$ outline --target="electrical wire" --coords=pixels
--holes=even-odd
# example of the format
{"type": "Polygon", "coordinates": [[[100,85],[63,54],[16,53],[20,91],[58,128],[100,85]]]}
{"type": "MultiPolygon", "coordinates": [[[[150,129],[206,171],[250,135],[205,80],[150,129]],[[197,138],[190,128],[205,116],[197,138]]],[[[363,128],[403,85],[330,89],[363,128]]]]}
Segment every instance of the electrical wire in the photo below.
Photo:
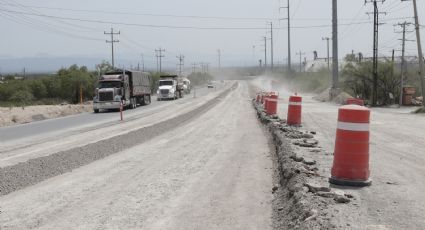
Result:
{"type": "MultiPolygon", "coordinates": [[[[187,26],[182,26],[160,25],[146,24],[130,23],[109,21],[97,20],[76,18],[64,17],[42,14],[30,13],[26,12],[10,10],[0,9],[0,11],[14,14],[23,15],[29,15],[48,18],[76,21],[94,23],[105,24],[109,24],[129,26],[144,27],[156,28],[179,29],[186,29],[209,30],[264,30],[264,27],[209,27],[187,26]]],[[[331,24],[325,24],[321,25],[296,26],[292,26],[291,28],[298,29],[321,28],[331,27],[331,24]]],[[[343,23],[338,25],[343,26],[347,26],[357,24],[368,24],[373,22],[371,21],[362,21],[364,22],[343,23]]],[[[393,18],[392,19],[388,19],[385,21],[397,20],[402,18],[393,18]]],[[[280,27],[274,29],[286,29],[286,27],[280,27]]]]}
{"type": "MultiPolygon", "coordinates": [[[[277,20],[273,18],[263,17],[229,17],[209,16],[187,15],[162,14],[140,13],[131,12],[117,11],[92,10],[82,9],[58,8],[60,7],[46,7],[30,5],[23,5],[21,6],[27,7],[43,9],[54,10],[65,11],[76,12],[99,13],[105,14],[124,15],[132,15],[145,16],[160,17],[183,18],[207,19],[232,20],[259,20],[263,21],[272,20],[277,20]]],[[[17,4],[4,3],[0,3],[0,4],[13,6],[17,4]]]]}

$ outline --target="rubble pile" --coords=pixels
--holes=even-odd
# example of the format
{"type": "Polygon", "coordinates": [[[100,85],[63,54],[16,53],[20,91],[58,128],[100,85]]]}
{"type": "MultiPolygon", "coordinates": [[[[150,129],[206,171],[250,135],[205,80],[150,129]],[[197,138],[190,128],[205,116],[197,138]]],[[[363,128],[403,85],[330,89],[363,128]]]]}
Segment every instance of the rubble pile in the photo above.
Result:
{"type": "Polygon", "coordinates": [[[423,103],[423,97],[421,96],[419,97],[412,98],[411,104],[415,106],[421,106],[423,103]]]}

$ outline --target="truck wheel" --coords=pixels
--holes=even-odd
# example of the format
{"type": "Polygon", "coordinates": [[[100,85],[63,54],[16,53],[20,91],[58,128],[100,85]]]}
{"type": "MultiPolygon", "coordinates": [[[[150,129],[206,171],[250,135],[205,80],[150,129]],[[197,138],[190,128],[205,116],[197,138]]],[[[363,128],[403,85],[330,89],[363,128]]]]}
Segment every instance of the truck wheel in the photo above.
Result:
{"type": "Polygon", "coordinates": [[[94,113],[99,113],[99,109],[94,109],[94,113]]]}
{"type": "Polygon", "coordinates": [[[132,103],[133,109],[135,109],[137,108],[137,102],[136,98],[133,98],[133,105],[132,103]]]}

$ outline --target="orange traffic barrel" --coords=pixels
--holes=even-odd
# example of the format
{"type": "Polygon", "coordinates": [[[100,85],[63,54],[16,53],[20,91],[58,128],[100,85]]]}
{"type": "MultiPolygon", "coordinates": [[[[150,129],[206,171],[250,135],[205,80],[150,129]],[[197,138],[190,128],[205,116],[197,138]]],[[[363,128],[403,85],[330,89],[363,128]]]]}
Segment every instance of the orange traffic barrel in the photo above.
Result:
{"type": "Polygon", "coordinates": [[[364,101],[362,99],[354,98],[348,98],[347,97],[346,102],[347,105],[354,104],[362,106],[364,106],[364,101]]]}
{"type": "Polygon", "coordinates": [[[265,97],[264,98],[264,109],[267,113],[268,109],[269,101],[269,97],[267,96],[265,97]]]}
{"type": "Polygon", "coordinates": [[[276,115],[277,113],[278,96],[279,95],[274,94],[272,95],[268,98],[266,113],[269,115],[276,115]]]}
{"type": "Polygon", "coordinates": [[[301,125],[301,121],[302,101],[302,97],[298,96],[294,95],[296,96],[290,96],[289,101],[288,107],[287,122],[288,125],[294,125],[296,126],[301,125]]]}
{"type": "Polygon", "coordinates": [[[369,166],[369,134],[370,110],[364,106],[354,105],[346,105],[339,108],[334,155],[333,165],[329,182],[333,184],[347,186],[367,186],[371,184],[369,166]]]}

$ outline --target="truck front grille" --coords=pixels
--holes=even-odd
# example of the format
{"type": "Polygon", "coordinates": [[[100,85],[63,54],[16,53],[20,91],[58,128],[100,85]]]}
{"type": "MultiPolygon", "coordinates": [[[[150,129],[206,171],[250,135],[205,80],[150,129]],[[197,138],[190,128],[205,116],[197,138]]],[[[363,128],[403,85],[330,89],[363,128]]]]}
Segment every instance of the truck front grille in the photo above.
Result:
{"type": "Polygon", "coordinates": [[[99,92],[99,101],[113,101],[113,92],[99,92]]]}
{"type": "Polygon", "coordinates": [[[161,88],[160,93],[164,95],[168,95],[169,94],[169,90],[167,89],[162,89],[161,88]]]}

